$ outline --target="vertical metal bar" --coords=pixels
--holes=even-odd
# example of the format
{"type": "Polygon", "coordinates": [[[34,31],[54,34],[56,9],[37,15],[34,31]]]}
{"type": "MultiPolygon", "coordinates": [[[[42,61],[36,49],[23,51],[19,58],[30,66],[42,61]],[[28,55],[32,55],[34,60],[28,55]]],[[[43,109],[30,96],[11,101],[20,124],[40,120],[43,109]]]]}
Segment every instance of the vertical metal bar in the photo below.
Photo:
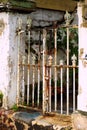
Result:
{"type": "Polygon", "coordinates": [[[68,68],[69,64],[69,28],[67,26],[67,116],[69,113],[69,66],[68,68]]]}
{"type": "Polygon", "coordinates": [[[73,113],[75,110],[75,66],[73,69],[73,113]]]}
{"type": "Polygon", "coordinates": [[[74,55],[76,54],[74,54],[71,59],[72,59],[72,63],[73,71],[73,113],[75,110],[75,69],[77,57],[74,55]]]}
{"type": "Polygon", "coordinates": [[[33,65],[33,82],[32,95],[32,105],[34,108],[34,102],[35,94],[34,96],[35,86],[35,65],[33,65]]]}
{"type": "Polygon", "coordinates": [[[30,29],[28,32],[28,65],[27,78],[27,105],[29,105],[29,93],[30,89],[29,91],[30,78],[30,29]]]}
{"type": "Polygon", "coordinates": [[[46,96],[46,112],[50,111],[49,110],[49,68],[50,67],[46,66],[46,74],[45,72],[46,76],[45,78],[46,82],[46,92],[45,90],[46,96]]]}
{"type": "Polygon", "coordinates": [[[61,68],[61,114],[63,114],[63,68],[61,68]]]}
{"type": "Polygon", "coordinates": [[[53,57],[51,56],[50,55],[48,59],[49,67],[49,90],[48,88],[49,92],[48,91],[49,94],[49,112],[51,112],[51,81],[52,69],[52,63],[53,57]]]}
{"type": "Polygon", "coordinates": [[[43,29],[43,114],[45,114],[46,110],[46,88],[45,75],[46,69],[45,71],[46,67],[45,69],[46,65],[46,29],[43,29]]]}
{"type": "Polygon", "coordinates": [[[52,72],[51,67],[50,65],[49,72],[49,112],[51,112],[51,78],[52,72]]]}
{"type": "Polygon", "coordinates": [[[54,78],[55,82],[55,111],[57,111],[57,66],[56,68],[57,62],[57,29],[55,29],[54,39],[55,45],[55,71],[54,69],[55,73],[55,78],[54,76],[55,80],[54,78]]]}
{"type": "Polygon", "coordinates": [[[39,108],[40,98],[40,65],[38,63],[38,90],[37,95],[38,93],[37,105],[39,108]]]}
{"type": "Polygon", "coordinates": [[[38,90],[37,95],[38,95],[37,100],[37,105],[39,108],[40,102],[40,60],[41,48],[41,29],[39,32],[39,46],[38,51],[39,49],[38,56],[38,88],[37,92],[38,90]]]}
{"type": "MultiPolygon", "coordinates": [[[[60,70],[60,74],[61,84],[61,114],[63,114],[63,66],[61,66],[60,70]]],[[[60,60],[60,65],[64,65],[63,64],[63,60],[60,60]]]]}
{"type": "Polygon", "coordinates": [[[22,86],[23,84],[22,93],[22,104],[24,104],[24,100],[25,92],[25,74],[24,76],[25,72],[25,65],[24,67],[25,61],[25,56],[23,56],[23,63],[22,61],[23,71],[22,69],[23,73],[23,79],[22,86]]]}

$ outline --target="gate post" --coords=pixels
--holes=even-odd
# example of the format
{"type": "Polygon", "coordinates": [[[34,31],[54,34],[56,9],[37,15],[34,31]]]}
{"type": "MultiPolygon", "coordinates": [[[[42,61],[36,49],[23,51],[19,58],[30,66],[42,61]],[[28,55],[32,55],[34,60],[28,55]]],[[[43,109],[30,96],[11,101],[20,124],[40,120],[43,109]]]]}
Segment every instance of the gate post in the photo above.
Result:
{"type": "Polygon", "coordinates": [[[85,7],[84,3],[79,2],[78,5],[78,14],[79,22],[78,20],[79,30],[79,80],[78,95],[78,104],[77,109],[84,111],[87,111],[87,20],[85,20],[85,10],[87,14],[87,7],[85,7]]]}
{"type": "Polygon", "coordinates": [[[19,91],[20,93],[19,89],[20,83],[19,84],[20,78],[19,79],[20,75],[19,72],[20,74],[20,64],[19,66],[20,62],[19,51],[20,40],[20,36],[22,31],[22,22],[20,18],[18,20],[18,28],[16,30],[18,38],[17,41],[17,49],[18,47],[17,52],[17,97],[16,95],[17,99],[16,103],[17,101],[17,107],[19,103],[19,91]]]}

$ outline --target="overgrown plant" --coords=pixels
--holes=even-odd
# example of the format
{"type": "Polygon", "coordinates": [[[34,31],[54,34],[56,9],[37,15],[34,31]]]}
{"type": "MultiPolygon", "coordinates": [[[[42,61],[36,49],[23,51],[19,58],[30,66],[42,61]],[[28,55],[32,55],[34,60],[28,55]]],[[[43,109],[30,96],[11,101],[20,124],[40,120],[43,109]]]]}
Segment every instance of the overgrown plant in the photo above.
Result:
{"type": "Polygon", "coordinates": [[[3,94],[1,90],[0,92],[0,108],[2,106],[3,102],[3,94]]]}
{"type": "Polygon", "coordinates": [[[19,108],[18,108],[17,104],[14,104],[12,108],[13,111],[18,111],[19,108]]]}
{"type": "MultiPolygon", "coordinates": [[[[70,28],[69,31],[69,57],[71,58],[74,53],[78,59],[78,29],[74,28],[70,28]]],[[[66,28],[58,28],[57,35],[57,50],[61,50],[66,56],[67,44],[67,37],[66,28]]],[[[50,35],[47,39],[47,49],[49,52],[53,52],[52,51],[54,48],[54,36],[51,30],[50,33],[49,31],[50,35]]],[[[71,63],[71,59],[69,59],[70,61],[70,65],[71,63]]]]}
{"type": "MultiPolygon", "coordinates": [[[[72,65],[72,61],[71,58],[73,55],[74,53],[77,58],[76,64],[78,64],[78,29],[76,28],[69,28],[69,65],[72,65]]],[[[67,53],[67,29],[65,28],[58,28],[57,33],[57,53],[59,49],[60,50],[63,52],[64,55],[65,53],[66,59],[62,59],[66,62],[63,64],[66,64],[67,60],[67,55],[66,57],[67,53]]],[[[53,31],[48,32],[50,33],[50,35],[47,40],[47,49],[50,51],[47,51],[51,53],[53,52],[54,54],[54,45],[55,47],[54,42],[54,36],[52,32],[53,31]]],[[[72,83],[73,77],[72,79],[73,74],[73,70],[71,68],[69,71],[70,83],[72,83]]],[[[76,86],[78,86],[78,70],[76,67],[76,86]]],[[[64,83],[66,87],[66,73],[64,77],[64,83]]],[[[69,85],[72,86],[72,84],[69,85]]]]}
{"type": "Polygon", "coordinates": [[[0,99],[3,99],[3,94],[0,90],[0,99]]]}

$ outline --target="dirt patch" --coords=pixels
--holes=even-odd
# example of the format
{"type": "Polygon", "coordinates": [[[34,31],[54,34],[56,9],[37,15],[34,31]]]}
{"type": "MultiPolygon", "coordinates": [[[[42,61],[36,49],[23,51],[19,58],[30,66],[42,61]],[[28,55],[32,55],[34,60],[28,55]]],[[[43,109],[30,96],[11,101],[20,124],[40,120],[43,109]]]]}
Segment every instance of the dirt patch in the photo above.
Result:
{"type": "Polygon", "coordinates": [[[71,125],[71,117],[70,116],[58,115],[56,117],[56,115],[52,117],[48,116],[50,117],[45,117],[46,120],[52,124],[56,124],[54,125],[60,124],[61,126],[64,125],[71,125]]]}
{"type": "Polygon", "coordinates": [[[71,116],[62,115],[58,114],[49,115],[51,114],[44,116],[37,117],[39,118],[35,120],[39,121],[40,119],[40,121],[43,120],[44,120],[50,124],[54,125],[67,126],[71,126],[72,125],[71,116]]]}

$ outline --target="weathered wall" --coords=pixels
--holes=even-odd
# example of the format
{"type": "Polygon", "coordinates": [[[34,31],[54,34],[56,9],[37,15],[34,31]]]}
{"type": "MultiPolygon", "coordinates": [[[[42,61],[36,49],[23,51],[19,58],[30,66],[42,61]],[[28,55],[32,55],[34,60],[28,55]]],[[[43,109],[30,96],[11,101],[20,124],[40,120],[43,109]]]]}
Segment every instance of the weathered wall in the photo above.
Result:
{"type": "MultiPolygon", "coordinates": [[[[9,16],[9,30],[10,34],[9,35],[9,59],[8,64],[9,62],[9,71],[10,77],[8,91],[9,95],[8,93],[9,97],[9,107],[12,103],[13,105],[15,100],[16,102],[16,97],[17,81],[17,66],[18,50],[18,36],[16,34],[16,30],[18,26],[18,19],[20,18],[22,21],[22,29],[24,32],[26,28],[25,27],[27,23],[27,18],[29,15],[24,14],[20,14],[16,13],[14,14],[10,13],[9,16]],[[10,101],[10,97],[13,97],[12,101],[11,99],[10,101]]],[[[24,54],[25,56],[25,38],[26,40],[25,32],[21,34],[21,36],[19,46],[20,46],[19,53],[20,59],[19,57],[20,63],[22,63],[23,57],[24,54]]],[[[20,70],[20,88],[23,89],[21,88],[22,84],[22,77],[23,79],[22,75],[23,73],[22,71],[22,67],[20,70]]],[[[21,90],[20,91],[21,93],[21,90]]]]}
{"type": "Polygon", "coordinates": [[[78,10],[79,24],[79,83],[78,98],[78,109],[80,110],[87,111],[87,75],[86,77],[87,73],[87,57],[86,59],[87,53],[87,22],[86,24],[83,20],[83,5],[84,4],[80,3],[78,5],[78,10]]]}
{"type": "MultiPolygon", "coordinates": [[[[3,21],[4,25],[2,32],[0,34],[0,63],[1,61],[0,68],[1,68],[0,71],[1,75],[0,73],[0,91],[1,89],[4,95],[4,102],[3,106],[6,107],[8,103],[8,106],[12,106],[15,102],[16,104],[16,97],[17,81],[17,54],[18,44],[17,46],[18,42],[16,33],[16,29],[18,26],[18,18],[21,18],[23,23],[23,24],[22,28],[25,29],[24,24],[26,24],[27,19],[27,15],[24,15],[16,13],[14,14],[10,13],[6,13],[2,12],[4,13],[0,13],[0,21],[3,21]]],[[[22,61],[22,56],[25,51],[24,47],[25,45],[25,40],[24,35],[23,33],[21,37],[20,50],[21,50],[20,53],[20,64],[22,61]]]]}
{"type": "Polygon", "coordinates": [[[49,10],[41,9],[37,9],[36,11],[31,13],[30,15],[33,20],[33,25],[36,26],[40,26],[44,27],[45,26],[49,26],[53,24],[53,21],[57,21],[61,22],[63,20],[64,12],[60,11],[49,10]]]}
{"type": "Polygon", "coordinates": [[[4,105],[6,105],[6,101],[9,99],[7,97],[8,89],[9,80],[10,76],[9,78],[8,63],[9,49],[9,28],[8,17],[9,17],[8,13],[3,13],[5,12],[1,13],[0,14],[0,26],[1,24],[0,29],[0,89],[4,94],[4,105]]]}

